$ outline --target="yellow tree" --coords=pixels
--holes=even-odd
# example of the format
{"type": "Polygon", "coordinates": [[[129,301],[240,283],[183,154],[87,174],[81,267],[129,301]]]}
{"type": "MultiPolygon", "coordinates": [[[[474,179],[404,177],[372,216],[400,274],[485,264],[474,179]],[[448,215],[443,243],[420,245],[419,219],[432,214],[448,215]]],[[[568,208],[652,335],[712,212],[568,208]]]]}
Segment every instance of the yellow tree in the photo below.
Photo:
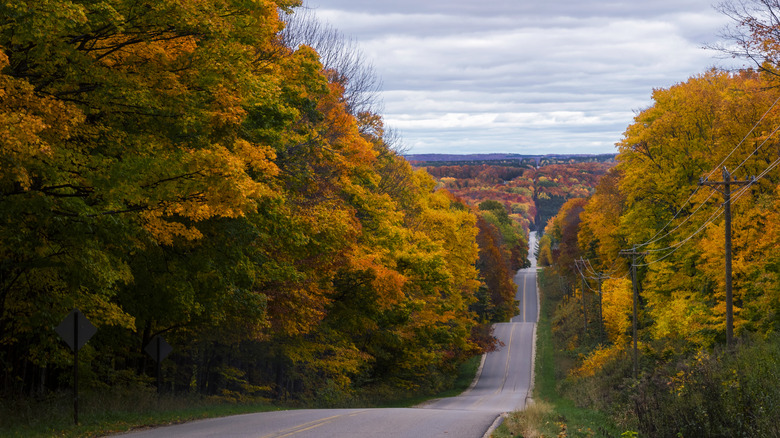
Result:
{"type": "MultiPolygon", "coordinates": [[[[696,189],[700,177],[720,178],[720,164],[746,177],[765,168],[772,160],[773,149],[765,146],[777,117],[776,111],[769,111],[775,98],[760,75],[749,71],[734,74],[711,71],[666,90],[655,90],[653,107],[639,114],[620,144],[619,168],[623,176],[618,184],[627,201],[620,220],[625,230],[628,244],[647,242],[640,250],[649,251],[647,272],[643,286],[655,326],[654,336],[682,338],[706,344],[716,341],[710,333],[723,331],[723,241],[722,218],[718,216],[721,195],[706,188],[696,189]],[[702,232],[709,221],[714,223],[707,232],[702,232]]],[[[758,187],[772,186],[771,180],[763,180],[758,187]]],[[[734,209],[735,217],[745,210],[738,206],[734,209]]]]}
{"type": "Polygon", "coordinates": [[[583,254],[594,268],[602,273],[615,276],[625,274],[624,263],[619,256],[620,250],[626,247],[623,227],[621,225],[621,218],[625,204],[625,197],[618,188],[621,177],[619,169],[613,168],[605,175],[601,179],[593,195],[588,200],[580,216],[582,220],[578,235],[578,243],[583,254]]]}

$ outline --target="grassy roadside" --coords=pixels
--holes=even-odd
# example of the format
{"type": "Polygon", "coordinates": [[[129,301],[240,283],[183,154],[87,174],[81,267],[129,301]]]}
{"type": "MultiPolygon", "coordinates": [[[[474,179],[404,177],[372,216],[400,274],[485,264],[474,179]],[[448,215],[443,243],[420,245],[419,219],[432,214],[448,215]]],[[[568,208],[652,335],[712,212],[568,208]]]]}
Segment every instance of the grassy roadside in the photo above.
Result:
{"type": "MultiPolygon", "coordinates": [[[[180,396],[164,395],[160,397],[151,390],[144,391],[113,390],[102,392],[86,392],[80,394],[79,409],[80,426],[73,425],[73,406],[72,393],[67,392],[54,394],[44,400],[11,403],[0,399],[0,437],[38,438],[49,437],[94,437],[148,427],[181,423],[194,420],[268,411],[291,409],[291,407],[265,402],[230,403],[222,399],[193,396],[180,396]]],[[[458,395],[469,387],[476,374],[481,357],[475,357],[463,364],[452,389],[432,396],[412,396],[369,403],[376,407],[405,407],[417,405],[433,398],[440,398],[458,395]]]]}
{"type": "Polygon", "coordinates": [[[492,438],[521,437],[529,438],[534,437],[620,437],[621,433],[611,423],[607,416],[598,411],[577,407],[574,402],[561,396],[557,389],[560,364],[568,362],[556,350],[554,345],[550,320],[556,303],[545,298],[543,291],[540,295],[540,319],[537,325],[536,358],[535,362],[534,403],[524,411],[510,414],[493,434],[492,438]]]}
{"type": "Polygon", "coordinates": [[[152,391],[109,390],[104,392],[85,392],[79,396],[79,426],[74,425],[72,393],[67,392],[54,394],[42,400],[19,402],[14,403],[4,402],[0,404],[0,437],[91,437],[123,432],[140,428],[180,423],[200,419],[255,412],[278,410],[278,406],[263,402],[245,403],[228,403],[223,400],[208,398],[164,395],[160,397],[152,391]]]}

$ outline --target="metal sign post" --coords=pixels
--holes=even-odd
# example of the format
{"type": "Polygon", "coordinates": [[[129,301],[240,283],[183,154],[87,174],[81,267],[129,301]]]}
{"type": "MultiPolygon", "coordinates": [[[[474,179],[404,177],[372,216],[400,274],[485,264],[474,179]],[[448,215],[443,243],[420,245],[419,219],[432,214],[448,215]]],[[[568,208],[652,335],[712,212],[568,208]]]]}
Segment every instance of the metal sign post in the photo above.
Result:
{"type": "Polygon", "coordinates": [[[72,350],[74,354],[74,419],[75,424],[79,425],[78,416],[78,352],[97,331],[97,328],[76,308],[54,329],[69,346],[72,350]]]}
{"type": "Polygon", "coordinates": [[[144,349],[157,363],[157,391],[160,395],[162,386],[161,373],[161,361],[171,353],[173,349],[160,335],[154,337],[144,349]]]}

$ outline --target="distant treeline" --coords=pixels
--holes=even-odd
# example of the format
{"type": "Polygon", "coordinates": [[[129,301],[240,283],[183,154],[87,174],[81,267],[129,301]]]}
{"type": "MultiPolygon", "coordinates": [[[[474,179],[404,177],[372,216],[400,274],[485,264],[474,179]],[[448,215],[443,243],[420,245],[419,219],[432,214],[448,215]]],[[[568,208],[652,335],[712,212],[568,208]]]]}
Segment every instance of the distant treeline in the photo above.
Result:
{"type": "Polygon", "coordinates": [[[529,168],[536,168],[549,165],[560,164],[592,163],[597,162],[601,163],[614,162],[616,154],[582,155],[528,155],[494,154],[461,155],[443,154],[413,154],[404,156],[412,165],[424,167],[454,166],[465,165],[484,165],[529,168]]]}
{"type": "Polygon", "coordinates": [[[441,165],[425,167],[426,171],[436,178],[440,185],[459,198],[475,206],[487,200],[500,201],[511,213],[511,217],[525,228],[542,230],[549,219],[555,216],[566,200],[573,198],[587,198],[592,194],[601,176],[614,166],[614,162],[589,162],[554,164],[539,166],[512,167],[490,160],[490,164],[470,165],[468,161],[453,165],[441,165]]]}

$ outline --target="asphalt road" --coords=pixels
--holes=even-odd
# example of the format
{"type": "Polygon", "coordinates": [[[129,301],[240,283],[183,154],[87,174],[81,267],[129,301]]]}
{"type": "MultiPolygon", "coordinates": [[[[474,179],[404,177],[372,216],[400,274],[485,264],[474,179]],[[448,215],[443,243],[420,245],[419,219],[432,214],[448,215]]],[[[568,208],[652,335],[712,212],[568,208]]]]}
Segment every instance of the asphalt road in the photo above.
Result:
{"type": "MultiPolygon", "coordinates": [[[[394,409],[333,409],[285,411],[251,414],[196,421],[184,424],[141,431],[121,436],[136,438],[287,438],[365,437],[398,438],[444,437],[453,438],[480,438],[502,413],[523,409],[529,397],[531,386],[534,342],[538,308],[535,261],[532,259],[532,267],[518,271],[514,279],[517,286],[516,298],[521,311],[511,322],[495,324],[494,334],[504,344],[500,349],[485,356],[478,382],[458,397],[435,400],[414,408],[394,409]]],[[[532,232],[531,248],[535,248],[535,237],[532,232]]]]}
{"type": "Polygon", "coordinates": [[[212,437],[219,438],[274,438],[293,437],[297,438],[354,437],[412,438],[417,437],[481,437],[494,421],[496,414],[488,412],[465,412],[457,410],[444,410],[407,408],[405,409],[376,409],[302,410],[259,413],[196,421],[179,425],[152,429],[122,436],[137,438],[183,438],[187,437],[198,438],[212,437]]]}

